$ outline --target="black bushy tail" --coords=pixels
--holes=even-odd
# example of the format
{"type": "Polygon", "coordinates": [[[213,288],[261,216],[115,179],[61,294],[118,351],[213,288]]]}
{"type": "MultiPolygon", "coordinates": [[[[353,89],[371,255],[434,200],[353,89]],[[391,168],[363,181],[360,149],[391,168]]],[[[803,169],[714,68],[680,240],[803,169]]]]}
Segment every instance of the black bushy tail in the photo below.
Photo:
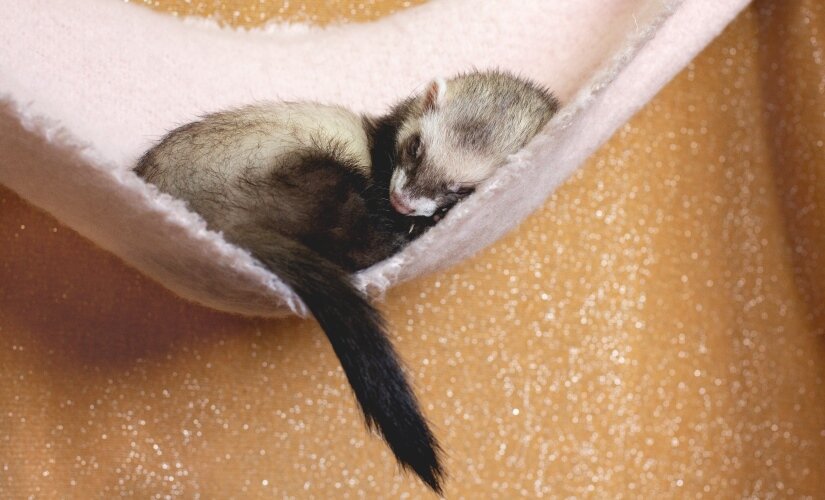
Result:
{"type": "Polygon", "coordinates": [[[270,232],[264,236],[245,235],[241,244],[252,251],[253,255],[275,273],[295,291],[315,317],[332,345],[364,414],[367,425],[383,436],[402,467],[412,470],[437,493],[441,493],[441,484],[444,474],[439,458],[440,449],[420,409],[415,396],[405,377],[397,355],[386,333],[382,316],[354,286],[345,271],[294,240],[274,235],[270,232]]]}

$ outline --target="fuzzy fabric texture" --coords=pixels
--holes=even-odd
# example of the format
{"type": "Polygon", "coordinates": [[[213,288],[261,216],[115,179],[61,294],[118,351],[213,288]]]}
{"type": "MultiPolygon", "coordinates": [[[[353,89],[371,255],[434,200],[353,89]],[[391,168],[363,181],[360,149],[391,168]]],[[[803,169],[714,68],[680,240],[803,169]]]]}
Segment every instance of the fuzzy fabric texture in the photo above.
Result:
{"type": "Polygon", "coordinates": [[[528,76],[555,90],[565,105],[544,131],[474,195],[453,210],[441,223],[398,255],[357,275],[362,288],[378,294],[393,284],[454,264],[494,242],[528,215],[604,141],[704,47],[747,4],[747,0],[613,0],[522,1],[517,4],[503,0],[452,0],[427,4],[369,24],[316,28],[276,25],[252,32],[219,28],[212,22],[176,19],[110,0],[34,0],[7,5],[0,29],[0,181],[96,243],[188,299],[229,312],[271,316],[290,311],[304,313],[302,305],[279,279],[258,265],[245,251],[228,244],[181,203],[145,184],[130,170],[136,158],[165,132],[204,113],[259,100],[306,99],[343,104],[359,111],[376,113],[435,78],[474,68],[498,67],[528,76]]]}

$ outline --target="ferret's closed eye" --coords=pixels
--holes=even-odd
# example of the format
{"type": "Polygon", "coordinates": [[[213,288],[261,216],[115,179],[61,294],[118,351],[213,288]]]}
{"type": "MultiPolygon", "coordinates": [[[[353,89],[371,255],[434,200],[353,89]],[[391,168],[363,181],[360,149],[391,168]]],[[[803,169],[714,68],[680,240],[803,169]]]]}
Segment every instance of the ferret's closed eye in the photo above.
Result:
{"type": "Polygon", "coordinates": [[[466,185],[464,186],[459,185],[452,188],[450,193],[457,195],[461,197],[465,197],[470,195],[475,191],[475,187],[466,185]]]}
{"type": "Polygon", "coordinates": [[[408,141],[406,151],[410,158],[415,159],[419,159],[422,153],[423,149],[420,138],[420,134],[416,134],[408,141]]]}

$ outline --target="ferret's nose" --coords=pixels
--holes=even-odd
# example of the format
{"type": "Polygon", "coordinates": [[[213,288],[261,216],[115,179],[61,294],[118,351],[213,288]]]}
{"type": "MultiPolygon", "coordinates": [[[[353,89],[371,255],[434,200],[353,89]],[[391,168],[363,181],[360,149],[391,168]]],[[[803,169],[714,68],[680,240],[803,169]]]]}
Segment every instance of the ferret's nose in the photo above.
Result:
{"type": "Polygon", "coordinates": [[[413,209],[405,203],[402,199],[395,191],[390,194],[390,201],[395,210],[401,214],[407,215],[413,212],[413,209]]]}

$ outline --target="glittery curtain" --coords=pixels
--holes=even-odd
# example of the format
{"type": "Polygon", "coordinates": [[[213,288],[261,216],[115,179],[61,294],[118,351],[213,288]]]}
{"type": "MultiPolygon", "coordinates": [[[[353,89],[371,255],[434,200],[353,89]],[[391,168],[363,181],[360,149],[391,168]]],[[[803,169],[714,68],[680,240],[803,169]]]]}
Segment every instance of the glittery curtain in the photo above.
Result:
{"type": "MultiPolygon", "coordinates": [[[[825,4],[817,0],[757,1],[528,220],[505,240],[463,265],[392,290],[383,306],[426,410],[448,454],[448,498],[582,497],[609,498],[821,497],[825,473],[825,251],[825,4]]],[[[0,187],[0,497],[184,496],[189,497],[402,498],[431,496],[416,480],[400,474],[383,443],[366,432],[339,365],[318,327],[311,321],[242,319],[187,304],[0,187]]],[[[148,0],[142,3],[172,13],[218,16],[229,24],[251,26],[268,19],[371,19],[412,2],[293,2],[148,0]]]]}
{"type": "Polygon", "coordinates": [[[312,0],[304,1],[284,0],[280,1],[254,0],[123,0],[129,3],[142,4],[174,16],[199,16],[212,18],[223,24],[239,27],[255,27],[270,22],[310,22],[317,25],[324,25],[335,22],[361,22],[375,20],[394,12],[413,6],[423,4],[427,0],[410,0],[406,1],[394,0],[312,0]]]}

